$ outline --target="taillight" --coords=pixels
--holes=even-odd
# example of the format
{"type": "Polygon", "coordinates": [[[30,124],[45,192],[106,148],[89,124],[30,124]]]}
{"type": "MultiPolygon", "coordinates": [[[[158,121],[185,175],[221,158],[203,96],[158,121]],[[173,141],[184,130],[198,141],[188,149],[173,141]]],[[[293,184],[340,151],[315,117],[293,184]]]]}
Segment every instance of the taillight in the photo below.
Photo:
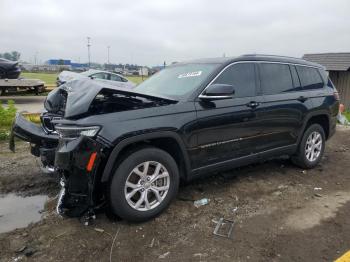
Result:
{"type": "Polygon", "coordinates": [[[335,99],[335,100],[340,101],[340,97],[338,92],[336,91],[334,91],[333,95],[335,99]]]}

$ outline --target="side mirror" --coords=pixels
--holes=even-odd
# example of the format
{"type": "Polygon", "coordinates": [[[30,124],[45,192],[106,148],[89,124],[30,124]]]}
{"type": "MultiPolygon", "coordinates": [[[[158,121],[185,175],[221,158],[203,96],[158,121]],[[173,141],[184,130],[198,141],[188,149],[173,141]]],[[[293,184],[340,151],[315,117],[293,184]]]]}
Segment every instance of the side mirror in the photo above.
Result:
{"type": "Polygon", "coordinates": [[[234,88],[232,85],[226,84],[211,84],[205,91],[205,92],[200,95],[199,98],[203,100],[209,100],[207,101],[215,100],[228,99],[232,98],[235,92],[234,88]]]}
{"type": "Polygon", "coordinates": [[[90,76],[90,79],[94,80],[96,78],[94,76],[90,76]]]}

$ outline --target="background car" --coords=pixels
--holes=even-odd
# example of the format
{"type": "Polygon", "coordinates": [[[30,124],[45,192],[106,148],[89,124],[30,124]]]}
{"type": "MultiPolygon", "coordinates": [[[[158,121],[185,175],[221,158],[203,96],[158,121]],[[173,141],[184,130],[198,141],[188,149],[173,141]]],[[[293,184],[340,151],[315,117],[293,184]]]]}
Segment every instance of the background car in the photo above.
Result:
{"type": "Polygon", "coordinates": [[[90,70],[80,73],[73,72],[69,71],[63,71],[58,75],[57,80],[57,86],[59,86],[67,82],[72,80],[88,78],[104,82],[110,85],[113,85],[118,87],[127,88],[132,88],[136,86],[136,84],[130,81],[122,76],[118,74],[105,71],[90,69],[90,70]]]}
{"type": "Polygon", "coordinates": [[[4,78],[11,79],[17,79],[19,76],[21,72],[20,67],[19,69],[18,61],[11,61],[6,59],[0,58],[0,79],[6,79],[4,78]]]}

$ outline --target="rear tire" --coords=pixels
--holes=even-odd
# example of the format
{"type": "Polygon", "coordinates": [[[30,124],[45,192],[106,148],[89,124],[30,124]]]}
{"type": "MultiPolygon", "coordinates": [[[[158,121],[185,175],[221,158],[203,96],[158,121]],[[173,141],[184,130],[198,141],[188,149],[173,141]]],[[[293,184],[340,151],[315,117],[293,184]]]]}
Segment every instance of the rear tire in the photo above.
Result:
{"type": "Polygon", "coordinates": [[[113,175],[110,186],[110,205],[113,213],[130,222],[141,222],[146,221],[157,216],[166,209],[177,194],[179,185],[179,172],[178,167],[174,159],[166,152],[160,149],[152,147],[147,147],[133,152],[126,156],[120,163],[113,175]]]}
{"type": "Polygon", "coordinates": [[[298,148],[296,155],[292,156],[292,162],[296,165],[300,167],[305,169],[309,169],[313,168],[318,165],[322,158],[324,152],[325,146],[325,136],[324,129],[318,124],[313,124],[307,128],[307,129],[304,133],[298,148]]]}

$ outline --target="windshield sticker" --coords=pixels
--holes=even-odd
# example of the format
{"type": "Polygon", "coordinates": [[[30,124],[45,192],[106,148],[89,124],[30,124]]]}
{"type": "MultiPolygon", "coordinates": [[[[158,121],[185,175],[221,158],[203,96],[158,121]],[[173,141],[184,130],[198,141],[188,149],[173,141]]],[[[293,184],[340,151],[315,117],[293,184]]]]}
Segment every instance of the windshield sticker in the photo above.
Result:
{"type": "Polygon", "coordinates": [[[200,76],[202,73],[202,71],[195,71],[197,72],[192,72],[184,73],[179,75],[178,78],[182,78],[193,77],[200,76]]]}

